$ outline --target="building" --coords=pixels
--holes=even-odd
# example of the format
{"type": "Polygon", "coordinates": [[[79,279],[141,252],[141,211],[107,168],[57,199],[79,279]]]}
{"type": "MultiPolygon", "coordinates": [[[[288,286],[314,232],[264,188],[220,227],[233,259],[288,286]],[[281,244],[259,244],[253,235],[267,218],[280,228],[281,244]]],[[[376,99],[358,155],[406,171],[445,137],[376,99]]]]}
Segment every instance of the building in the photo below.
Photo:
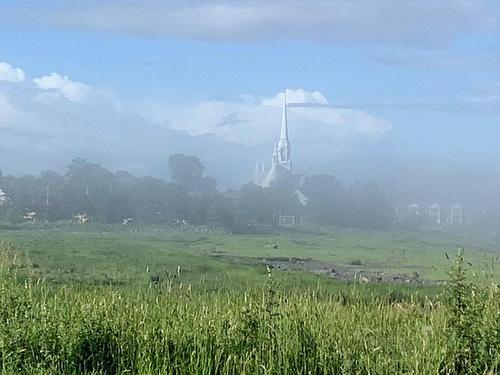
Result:
{"type": "Polygon", "coordinates": [[[9,198],[4,192],[1,188],[0,191],[0,206],[8,203],[9,202],[9,198]]]}
{"type": "MultiPolygon", "coordinates": [[[[412,204],[405,206],[399,206],[395,208],[396,220],[401,223],[408,224],[419,227],[425,227],[429,225],[433,226],[460,225],[470,222],[471,215],[469,210],[466,210],[461,204],[455,204],[450,206],[433,203],[427,206],[427,210],[424,210],[425,204],[412,203],[412,204]]],[[[484,218],[485,213],[480,211],[476,215],[484,218]]]]}
{"type": "Polygon", "coordinates": [[[463,224],[463,207],[459,204],[455,204],[449,207],[449,224],[454,225],[459,225],[463,224]]]}
{"type": "MultiPolygon", "coordinates": [[[[292,189],[297,197],[301,205],[305,207],[309,199],[300,191],[301,176],[293,174],[293,167],[291,155],[291,146],[289,138],[287,104],[285,91],[281,120],[280,135],[278,142],[275,143],[272,157],[272,161],[270,169],[266,171],[264,164],[257,163],[255,171],[254,183],[264,188],[268,188],[272,187],[276,189],[292,189]]],[[[302,216],[290,215],[284,211],[277,214],[278,218],[278,224],[287,226],[301,223],[306,219],[302,216]]]]}
{"type": "Polygon", "coordinates": [[[429,206],[428,215],[429,213],[429,222],[435,224],[441,224],[441,208],[438,204],[434,203],[429,206]]]}
{"type": "Polygon", "coordinates": [[[263,187],[271,187],[272,185],[284,183],[289,184],[294,180],[291,158],[291,150],[288,132],[288,120],[287,111],[286,94],[285,92],[282,113],[280,135],[279,141],[275,143],[272,158],[271,167],[267,172],[263,163],[261,164],[257,163],[255,173],[254,183],[255,183],[263,187]]]}

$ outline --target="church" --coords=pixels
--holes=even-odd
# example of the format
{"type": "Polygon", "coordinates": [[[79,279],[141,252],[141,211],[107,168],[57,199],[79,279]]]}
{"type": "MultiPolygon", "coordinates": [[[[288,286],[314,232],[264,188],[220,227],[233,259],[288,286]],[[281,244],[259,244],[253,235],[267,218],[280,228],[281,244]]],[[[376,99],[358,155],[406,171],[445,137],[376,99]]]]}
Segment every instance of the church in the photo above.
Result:
{"type": "Polygon", "coordinates": [[[304,206],[307,204],[308,198],[300,191],[300,176],[293,173],[293,169],[291,157],[291,149],[288,128],[288,117],[287,108],[286,93],[285,91],[282,111],[280,135],[278,142],[275,143],[271,167],[267,172],[262,164],[257,163],[254,180],[254,183],[265,188],[274,187],[279,188],[284,187],[293,189],[300,203],[304,206]]]}

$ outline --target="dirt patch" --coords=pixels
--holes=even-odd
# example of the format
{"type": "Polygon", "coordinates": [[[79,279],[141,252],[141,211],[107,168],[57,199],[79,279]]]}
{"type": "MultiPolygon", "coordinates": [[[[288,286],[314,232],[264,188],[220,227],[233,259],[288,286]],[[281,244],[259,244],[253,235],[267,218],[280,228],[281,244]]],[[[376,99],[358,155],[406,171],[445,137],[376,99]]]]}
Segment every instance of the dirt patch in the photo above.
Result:
{"type": "Polygon", "coordinates": [[[362,282],[370,282],[375,283],[379,282],[402,283],[416,285],[434,285],[439,283],[438,281],[422,279],[416,271],[410,274],[402,273],[391,274],[380,271],[373,271],[357,266],[351,266],[339,265],[334,263],[316,260],[309,258],[293,258],[275,257],[261,260],[263,263],[281,271],[290,271],[297,270],[311,272],[317,274],[321,274],[336,279],[348,281],[356,280],[362,282]]]}
{"type": "Polygon", "coordinates": [[[381,271],[374,271],[366,269],[365,266],[360,266],[340,265],[330,262],[316,260],[312,258],[282,257],[257,258],[253,257],[246,257],[228,256],[221,254],[213,254],[210,256],[225,261],[237,264],[261,264],[269,266],[278,271],[286,272],[289,271],[304,271],[327,276],[336,279],[346,281],[358,281],[364,283],[396,283],[414,285],[439,285],[441,281],[423,279],[417,272],[407,273],[389,273],[381,271]]]}

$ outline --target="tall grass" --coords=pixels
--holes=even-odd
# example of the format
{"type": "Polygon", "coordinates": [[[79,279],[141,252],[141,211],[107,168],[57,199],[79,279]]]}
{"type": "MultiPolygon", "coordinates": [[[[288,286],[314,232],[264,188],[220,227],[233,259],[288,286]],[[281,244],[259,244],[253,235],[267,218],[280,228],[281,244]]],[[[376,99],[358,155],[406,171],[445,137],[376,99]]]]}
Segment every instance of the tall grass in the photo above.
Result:
{"type": "Polygon", "coordinates": [[[0,253],[0,370],[6,374],[242,374],[383,374],[496,373],[499,369],[500,342],[499,327],[500,306],[497,290],[469,280],[463,257],[457,259],[446,296],[441,301],[420,301],[396,302],[388,297],[368,297],[355,290],[348,294],[327,294],[314,292],[292,293],[278,291],[270,273],[261,286],[241,292],[199,293],[179,283],[116,290],[111,287],[51,286],[31,276],[26,259],[19,258],[18,252],[4,245],[0,253]]]}

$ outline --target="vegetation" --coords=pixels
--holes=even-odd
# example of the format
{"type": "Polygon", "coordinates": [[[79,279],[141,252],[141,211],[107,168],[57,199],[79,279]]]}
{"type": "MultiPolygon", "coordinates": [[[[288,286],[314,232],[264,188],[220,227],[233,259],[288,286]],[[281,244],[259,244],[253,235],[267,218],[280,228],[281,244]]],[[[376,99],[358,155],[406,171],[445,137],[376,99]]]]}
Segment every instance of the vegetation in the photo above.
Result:
{"type": "MultiPolygon", "coordinates": [[[[364,267],[370,263],[367,253],[359,245],[366,241],[383,247],[383,236],[390,237],[386,232],[336,231],[320,234],[290,232],[285,235],[243,236],[173,232],[31,231],[2,231],[0,237],[10,241],[0,244],[0,358],[1,374],[117,374],[126,373],[149,374],[259,374],[399,374],[494,374],[500,370],[500,295],[492,277],[475,276],[462,254],[448,262],[442,253],[443,265],[452,266],[447,287],[439,288],[341,282],[301,272],[279,272],[244,256],[254,249],[256,258],[266,254],[293,254],[316,241],[308,255],[327,260],[326,244],[334,237],[338,239],[333,258],[348,263],[360,259],[364,267]],[[357,254],[340,248],[348,243],[361,249],[357,254]],[[278,243],[278,249],[268,248],[264,243],[278,243]],[[351,243],[355,237],[361,243],[351,243]]],[[[431,232],[426,239],[447,249],[454,246],[450,239],[433,237],[431,232]]],[[[422,239],[406,244],[408,252],[426,249],[422,239]]],[[[482,252],[470,251],[471,258],[480,261],[482,252]]],[[[406,261],[418,260],[418,252],[406,261]]],[[[398,233],[400,239],[411,233],[398,233]]]]}
{"type": "Polygon", "coordinates": [[[265,188],[252,184],[243,185],[239,192],[231,191],[223,193],[216,190],[216,180],[204,174],[204,166],[196,157],[173,153],[169,158],[168,166],[171,178],[170,182],[154,177],[137,177],[125,171],[112,172],[99,165],[78,158],[72,161],[64,175],[51,171],[42,172],[39,176],[0,176],[0,223],[17,224],[27,222],[47,223],[77,221],[111,224],[128,223],[134,222],[145,225],[172,225],[183,223],[196,226],[203,225],[220,228],[237,233],[249,233],[260,227],[272,227],[276,225],[278,215],[309,216],[314,223],[324,225],[334,224],[353,227],[372,228],[388,227],[391,223],[393,210],[390,203],[374,184],[358,185],[346,190],[331,176],[311,176],[304,184],[305,193],[310,196],[310,203],[305,208],[299,203],[294,185],[265,188]],[[330,188],[335,183],[335,189],[330,188]]]}
{"type": "MultiPolygon", "coordinates": [[[[270,259],[311,259],[320,264],[329,264],[333,267],[350,269],[354,273],[363,271],[390,274],[410,274],[417,272],[423,280],[446,280],[449,264],[444,253],[452,254],[461,246],[467,248],[468,259],[478,267],[486,269],[491,268],[491,258],[496,260],[500,247],[498,237],[494,234],[460,230],[445,233],[433,231],[395,231],[364,230],[341,228],[318,228],[313,231],[284,230],[280,232],[246,235],[232,235],[198,227],[172,229],[158,226],[145,227],[137,225],[97,225],[39,226],[28,224],[13,227],[9,230],[0,230],[0,240],[11,242],[20,248],[35,264],[38,277],[59,283],[76,282],[93,284],[124,285],[132,284],[143,285],[149,281],[145,271],[149,266],[150,274],[165,277],[166,273],[172,274],[178,266],[182,266],[184,281],[193,284],[203,283],[208,288],[224,288],[228,285],[235,285],[237,289],[250,287],[260,280],[270,259]]],[[[279,272],[275,276],[282,285],[302,283],[306,285],[316,284],[321,276],[313,274],[296,276],[295,272],[279,272]]],[[[496,267],[493,271],[496,277],[500,277],[500,268],[496,267]]],[[[330,283],[331,279],[323,276],[321,283],[330,283]]]]}
{"type": "Polygon", "coordinates": [[[38,373],[80,373],[109,374],[126,373],[219,374],[242,373],[288,374],[379,373],[449,374],[495,373],[499,367],[500,339],[498,333],[499,297],[494,285],[488,288],[473,283],[466,277],[463,258],[458,257],[446,297],[433,300],[396,301],[388,296],[369,296],[353,288],[348,293],[328,292],[320,288],[299,293],[282,291],[278,289],[270,271],[255,288],[239,292],[200,292],[182,282],[182,270],[178,271],[179,278],[141,288],[85,287],[74,285],[55,287],[35,278],[28,259],[23,259],[16,249],[3,245],[0,285],[0,361],[3,373],[38,373]],[[478,314],[476,303],[481,303],[482,314],[478,314]]]}

